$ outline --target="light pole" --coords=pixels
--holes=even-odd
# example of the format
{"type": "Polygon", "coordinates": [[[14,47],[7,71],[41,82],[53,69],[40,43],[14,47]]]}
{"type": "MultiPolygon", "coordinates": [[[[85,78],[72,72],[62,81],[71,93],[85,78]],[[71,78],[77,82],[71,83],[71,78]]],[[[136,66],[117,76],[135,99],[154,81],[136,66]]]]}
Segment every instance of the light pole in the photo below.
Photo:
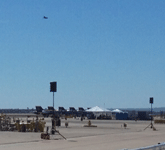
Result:
{"type": "Polygon", "coordinates": [[[50,92],[53,92],[53,112],[52,125],[52,134],[56,133],[55,132],[54,125],[55,127],[55,118],[54,109],[55,111],[54,106],[54,92],[57,92],[57,82],[50,82],[50,92]]]}
{"type": "Polygon", "coordinates": [[[151,118],[151,122],[144,130],[148,128],[150,126],[152,126],[150,127],[154,129],[152,130],[156,130],[152,123],[152,107],[153,101],[153,97],[150,97],[149,103],[151,104],[151,115],[150,113],[151,118]]]}
{"type": "Polygon", "coordinates": [[[151,110],[151,129],[153,127],[152,120],[152,107],[153,101],[153,97],[150,97],[151,110]]]}

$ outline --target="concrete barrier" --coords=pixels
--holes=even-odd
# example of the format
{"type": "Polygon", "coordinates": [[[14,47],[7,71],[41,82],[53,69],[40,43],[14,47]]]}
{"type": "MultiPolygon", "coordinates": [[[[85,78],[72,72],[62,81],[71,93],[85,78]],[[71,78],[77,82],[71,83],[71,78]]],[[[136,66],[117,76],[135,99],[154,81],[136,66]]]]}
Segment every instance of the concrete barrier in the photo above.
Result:
{"type": "Polygon", "coordinates": [[[161,143],[159,143],[155,145],[144,147],[133,149],[121,149],[124,150],[165,150],[165,142],[161,143]]]}

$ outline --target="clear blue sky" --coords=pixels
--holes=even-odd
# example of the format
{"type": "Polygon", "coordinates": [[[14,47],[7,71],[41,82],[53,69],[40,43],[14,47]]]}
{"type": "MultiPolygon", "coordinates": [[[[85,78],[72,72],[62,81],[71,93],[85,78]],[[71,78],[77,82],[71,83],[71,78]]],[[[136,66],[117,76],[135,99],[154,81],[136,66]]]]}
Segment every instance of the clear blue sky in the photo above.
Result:
{"type": "Polygon", "coordinates": [[[149,97],[154,97],[154,103],[153,107],[165,107],[165,0],[101,0],[1,0],[0,3],[0,103],[0,108],[35,108],[36,105],[40,105],[44,108],[52,105],[53,93],[50,93],[50,81],[57,81],[57,91],[55,94],[55,108],[62,106],[66,108],[73,107],[88,107],[97,106],[109,108],[139,108],[150,107],[149,102],[149,97]],[[42,17],[47,15],[48,19],[42,17]]]}

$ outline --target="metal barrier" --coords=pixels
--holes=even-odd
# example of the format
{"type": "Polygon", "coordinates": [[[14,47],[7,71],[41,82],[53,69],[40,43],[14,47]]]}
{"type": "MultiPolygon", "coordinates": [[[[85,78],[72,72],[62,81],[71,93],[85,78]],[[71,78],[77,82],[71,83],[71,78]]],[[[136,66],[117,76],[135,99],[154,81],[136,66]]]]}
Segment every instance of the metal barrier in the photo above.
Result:
{"type": "Polygon", "coordinates": [[[125,150],[165,150],[165,142],[161,143],[157,143],[159,144],[155,145],[144,147],[133,149],[122,149],[125,150]]]}

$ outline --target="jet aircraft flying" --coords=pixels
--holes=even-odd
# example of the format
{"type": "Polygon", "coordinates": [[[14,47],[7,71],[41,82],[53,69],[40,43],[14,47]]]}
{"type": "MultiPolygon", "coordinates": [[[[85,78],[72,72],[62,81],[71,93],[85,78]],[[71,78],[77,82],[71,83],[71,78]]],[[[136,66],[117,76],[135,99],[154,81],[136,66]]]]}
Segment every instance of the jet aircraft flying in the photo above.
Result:
{"type": "Polygon", "coordinates": [[[45,16],[42,18],[47,19],[49,18],[45,16]]]}

